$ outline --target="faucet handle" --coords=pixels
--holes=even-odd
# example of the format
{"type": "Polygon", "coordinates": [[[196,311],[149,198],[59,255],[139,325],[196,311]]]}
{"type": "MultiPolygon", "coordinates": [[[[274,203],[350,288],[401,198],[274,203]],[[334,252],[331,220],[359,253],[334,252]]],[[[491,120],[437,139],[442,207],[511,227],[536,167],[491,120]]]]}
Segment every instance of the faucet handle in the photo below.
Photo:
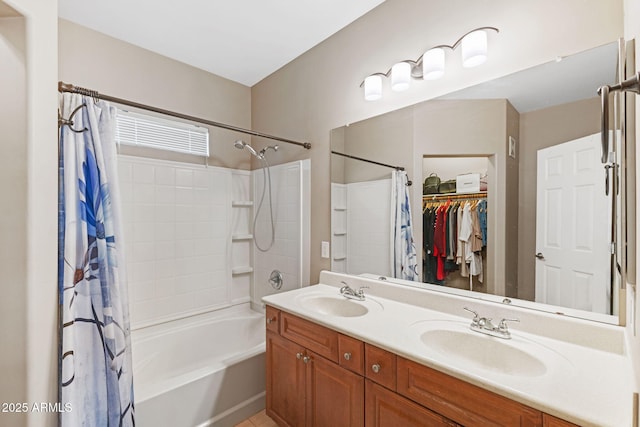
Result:
{"type": "Polygon", "coordinates": [[[463,309],[473,314],[474,316],[475,317],[471,320],[475,323],[477,323],[479,319],[479,316],[477,312],[468,308],[469,307],[463,307],[463,309]]]}
{"type": "Polygon", "coordinates": [[[507,322],[520,322],[520,320],[518,319],[511,319],[503,318],[500,322],[498,327],[499,329],[504,331],[508,330],[507,322]]]}
{"type": "Polygon", "coordinates": [[[364,289],[368,289],[371,287],[367,286],[360,286],[358,290],[358,294],[363,295],[364,293],[364,289]]]}

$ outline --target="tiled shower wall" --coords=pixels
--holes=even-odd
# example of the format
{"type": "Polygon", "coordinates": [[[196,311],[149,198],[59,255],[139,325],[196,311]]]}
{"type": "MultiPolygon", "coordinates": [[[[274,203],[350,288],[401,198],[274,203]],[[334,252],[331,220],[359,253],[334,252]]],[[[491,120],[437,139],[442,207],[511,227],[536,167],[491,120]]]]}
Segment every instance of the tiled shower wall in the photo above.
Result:
{"type": "MultiPolygon", "coordinates": [[[[251,301],[259,309],[261,296],[275,292],[268,284],[269,273],[275,268],[281,271],[285,277],[283,291],[309,284],[309,160],[271,167],[276,242],[267,254],[254,249],[252,238],[252,219],[261,194],[263,173],[261,168],[253,172],[120,155],[118,161],[122,202],[126,265],[128,278],[131,325],[133,329],[251,301]]],[[[264,246],[270,235],[270,223],[266,214],[269,208],[267,193],[260,217],[257,233],[258,242],[264,246]]]]}
{"type": "Polygon", "coordinates": [[[131,326],[136,328],[227,305],[231,302],[229,251],[230,240],[232,171],[228,169],[124,156],[119,156],[119,177],[122,195],[123,223],[129,287],[131,326]]]}
{"type": "MultiPolygon", "coordinates": [[[[310,160],[304,160],[271,167],[271,177],[274,221],[275,225],[275,243],[268,252],[262,252],[253,246],[255,264],[252,300],[254,306],[260,307],[260,300],[263,296],[308,285],[309,281],[310,189],[309,185],[310,167],[310,160]],[[277,269],[283,274],[283,287],[278,292],[269,283],[269,278],[272,271],[277,269]]],[[[254,236],[261,248],[267,247],[271,236],[271,224],[269,214],[268,189],[260,211],[254,236]]],[[[258,209],[264,183],[263,169],[253,170],[254,212],[258,209]]]]}

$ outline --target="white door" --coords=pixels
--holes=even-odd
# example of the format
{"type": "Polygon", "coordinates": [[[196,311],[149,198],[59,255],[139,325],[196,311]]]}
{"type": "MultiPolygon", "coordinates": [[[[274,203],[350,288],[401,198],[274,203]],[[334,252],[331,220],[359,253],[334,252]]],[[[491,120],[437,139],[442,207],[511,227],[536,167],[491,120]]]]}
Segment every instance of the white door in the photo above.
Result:
{"type": "Polygon", "coordinates": [[[535,284],[536,302],[608,314],[610,309],[611,216],[611,194],[605,195],[605,184],[606,174],[604,166],[600,161],[600,134],[595,134],[538,151],[537,169],[536,255],[535,284]]]}

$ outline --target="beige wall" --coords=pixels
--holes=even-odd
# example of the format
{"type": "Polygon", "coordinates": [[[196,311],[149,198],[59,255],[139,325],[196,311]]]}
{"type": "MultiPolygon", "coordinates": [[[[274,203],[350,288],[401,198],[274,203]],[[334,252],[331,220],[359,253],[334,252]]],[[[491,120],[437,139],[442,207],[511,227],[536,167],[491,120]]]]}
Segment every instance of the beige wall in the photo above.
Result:
{"type": "MultiPolygon", "coordinates": [[[[9,6],[26,19],[15,21],[0,18],[0,62],[2,69],[0,87],[3,92],[0,124],[3,137],[0,146],[2,180],[13,179],[9,188],[3,184],[0,197],[11,202],[12,213],[4,212],[0,219],[3,252],[10,248],[11,252],[0,260],[0,282],[3,292],[3,302],[0,308],[0,324],[12,330],[5,335],[3,329],[3,350],[0,360],[1,375],[0,392],[3,402],[55,402],[57,386],[57,284],[56,280],[57,218],[57,150],[56,137],[57,1],[45,0],[7,0],[1,3],[4,14],[9,6]],[[7,113],[12,119],[10,123],[5,120],[7,113]]],[[[23,426],[56,425],[56,413],[31,413],[12,416],[2,413],[0,417],[0,424],[23,426]]]]}
{"type": "Polygon", "coordinates": [[[518,298],[529,300],[535,300],[535,268],[536,234],[537,154],[538,150],[599,132],[600,114],[600,101],[598,97],[520,114],[520,141],[519,145],[520,179],[519,184],[520,224],[516,232],[520,245],[520,252],[518,258],[518,298]]]}
{"type": "MultiPolygon", "coordinates": [[[[412,155],[413,139],[413,108],[405,108],[344,127],[344,153],[394,166],[404,167],[409,177],[413,176],[413,159],[412,155]]],[[[344,159],[345,167],[345,183],[349,183],[383,179],[390,179],[393,169],[352,159],[344,159]]],[[[335,161],[337,156],[332,156],[331,161],[335,161]]],[[[335,143],[332,139],[332,148],[335,143]]]]}
{"type": "Polygon", "coordinates": [[[622,20],[621,3],[596,0],[546,0],[522,3],[505,0],[478,3],[459,0],[444,2],[427,2],[420,0],[388,0],[374,10],[265,79],[252,88],[252,125],[254,129],[309,141],[314,145],[310,152],[294,147],[286,147],[281,153],[283,160],[311,157],[312,185],[313,191],[311,227],[311,281],[317,281],[320,270],[330,268],[329,260],[320,258],[320,241],[330,239],[329,177],[330,167],[329,142],[331,129],[433,98],[452,91],[501,76],[615,40],[621,36],[622,20]],[[365,102],[359,85],[366,76],[374,72],[386,71],[394,62],[408,58],[416,58],[426,49],[434,45],[453,42],[470,29],[487,25],[497,26],[501,33],[490,33],[490,60],[478,68],[463,69],[460,65],[457,51],[449,56],[451,60],[444,78],[435,82],[414,81],[408,91],[393,94],[385,87],[382,101],[365,102]],[[540,22],[545,22],[544,31],[540,28],[540,22]]]}
{"type": "MultiPolygon", "coordinates": [[[[0,279],[3,296],[0,300],[0,334],[4,348],[12,349],[12,351],[4,351],[0,356],[0,374],[6,387],[0,387],[0,402],[21,402],[26,400],[27,393],[26,382],[26,336],[24,327],[15,327],[26,323],[26,295],[24,288],[27,271],[27,162],[26,83],[26,28],[25,19],[21,17],[0,18],[0,64],[2,64],[2,78],[0,78],[0,127],[3,131],[0,149],[0,228],[0,279]]],[[[21,417],[16,414],[0,414],[0,422],[19,422],[21,417]]]]}
{"type": "MultiPolygon", "coordinates": [[[[98,91],[105,94],[243,128],[251,128],[251,90],[245,86],[102,34],[68,21],[60,19],[59,28],[59,80],[98,91]]],[[[233,142],[237,139],[251,140],[249,136],[210,126],[210,150],[209,165],[243,169],[251,169],[251,158],[247,151],[242,151],[233,147],[233,142]]],[[[202,163],[201,158],[173,153],[121,147],[121,152],[127,154],[140,154],[157,158],[202,163]]]]}

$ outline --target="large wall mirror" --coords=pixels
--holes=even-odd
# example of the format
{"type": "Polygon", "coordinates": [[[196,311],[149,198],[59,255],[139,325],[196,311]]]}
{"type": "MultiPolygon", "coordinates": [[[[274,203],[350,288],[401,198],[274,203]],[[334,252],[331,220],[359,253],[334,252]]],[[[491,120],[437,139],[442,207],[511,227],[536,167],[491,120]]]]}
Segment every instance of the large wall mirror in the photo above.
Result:
{"type": "Polygon", "coordinates": [[[621,291],[625,282],[620,254],[626,251],[624,217],[635,218],[629,211],[632,193],[626,184],[635,182],[635,168],[623,140],[635,136],[629,129],[622,130],[621,109],[609,121],[613,141],[602,164],[600,99],[595,89],[617,82],[620,76],[620,53],[624,54],[624,42],[617,41],[447,95],[332,130],[331,139],[331,181],[332,271],[393,278],[391,263],[392,171],[404,168],[413,184],[409,188],[419,274],[414,285],[504,302],[617,324],[621,291]],[[472,255],[456,253],[462,222],[469,221],[475,210],[472,230],[478,241],[472,255]],[[434,229],[446,237],[446,243],[440,243],[440,259],[432,254],[434,229]],[[440,190],[422,185],[429,176],[432,183],[440,179],[440,190]],[[449,219],[438,224],[436,217],[449,219]]]}

